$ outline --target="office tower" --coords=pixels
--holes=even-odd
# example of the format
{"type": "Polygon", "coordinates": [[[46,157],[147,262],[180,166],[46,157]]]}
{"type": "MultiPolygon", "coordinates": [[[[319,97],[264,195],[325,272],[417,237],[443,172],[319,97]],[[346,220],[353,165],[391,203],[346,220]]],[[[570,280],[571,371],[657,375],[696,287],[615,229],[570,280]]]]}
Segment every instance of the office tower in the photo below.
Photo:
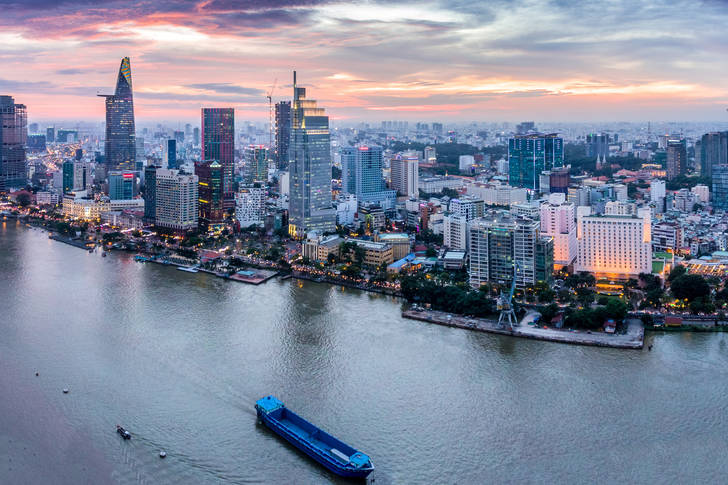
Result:
{"type": "Polygon", "coordinates": [[[537,134],[517,135],[509,139],[508,153],[509,173],[509,182],[511,186],[523,187],[535,190],[540,190],[540,174],[544,171],[563,166],[563,140],[555,134],[537,134]]]}
{"type": "Polygon", "coordinates": [[[28,129],[29,133],[36,134],[38,133],[39,127],[38,123],[32,123],[28,125],[28,129]]]}
{"type": "Polygon", "coordinates": [[[442,134],[443,130],[443,124],[441,123],[432,122],[432,131],[436,134],[442,134]]]}
{"type": "Polygon", "coordinates": [[[598,157],[605,158],[609,155],[609,146],[610,138],[608,134],[588,134],[586,138],[586,156],[592,158],[598,157]]]}
{"type": "Polygon", "coordinates": [[[701,137],[700,144],[696,143],[696,160],[699,164],[701,175],[709,177],[712,175],[712,166],[719,164],[728,164],[728,130],[721,132],[714,132],[705,134],[701,137]]]}
{"type": "Polygon", "coordinates": [[[112,200],[126,200],[134,198],[136,194],[136,186],[135,173],[132,171],[113,171],[108,173],[109,197],[112,200]]]}
{"type": "Polygon", "coordinates": [[[356,194],[356,148],[350,147],[345,147],[340,149],[341,164],[342,170],[342,192],[346,194],[356,194]]]}
{"type": "Polygon", "coordinates": [[[559,193],[568,194],[568,190],[570,183],[570,171],[569,166],[565,167],[554,167],[549,173],[549,193],[559,193]]]}
{"type": "Polygon", "coordinates": [[[200,128],[196,126],[193,130],[193,145],[195,146],[199,146],[200,144],[200,128]]]}
{"type": "Polygon", "coordinates": [[[715,209],[728,210],[728,164],[716,164],[712,166],[712,199],[713,197],[712,205],[715,209]]]}
{"type": "Polygon", "coordinates": [[[185,139],[189,139],[191,137],[192,133],[192,129],[191,124],[187,123],[189,124],[185,124],[185,128],[184,133],[185,139]]]}
{"type": "MultiPolygon", "coordinates": [[[[145,187],[144,196],[145,205],[144,218],[145,222],[154,223],[156,218],[156,175],[158,168],[152,164],[144,168],[144,183],[145,187]]],[[[195,216],[197,219],[197,214],[195,216]]]]}
{"type": "Polygon", "coordinates": [[[179,145],[183,145],[184,143],[185,135],[183,131],[174,131],[173,133],[173,137],[175,140],[179,145]]]}
{"type": "Polygon", "coordinates": [[[289,148],[291,132],[291,101],[282,101],[275,104],[275,147],[274,160],[278,169],[286,169],[289,163],[289,148]]]}
{"type": "Polygon", "coordinates": [[[360,204],[376,204],[386,211],[394,210],[396,203],[396,191],[387,189],[383,176],[383,156],[381,147],[360,146],[351,150],[342,150],[342,178],[346,180],[347,194],[353,185],[354,191],[360,204]]]}
{"type": "Polygon", "coordinates": [[[664,180],[654,179],[650,182],[650,201],[656,202],[661,199],[664,199],[666,194],[666,184],[664,180]]]}
{"type": "Polygon", "coordinates": [[[416,156],[398,155],[390,161],[391,175],[391,188],[400,194],[409,197],[419,197],[419,158],[416,156]]]}
{"type": "Polygon", "coordinates": [[[254,225],[263,225],[265,217],[265,210],[266,188],[258,184],[242,187],[236,194],[236,204],[235,215],[241,227],[245,228],[254,225]]]}
{"type": "Polygon", "coordinates": [[[224,175],[223,166],[216,160],[210,161],[195,162],[195,175],[197,175],[199,188],[198,187],[199,215],[200,223],[204,228],[209,229],[222,223],[224,219],[224,198],[223,183],[224,175]]]}
{"type": "Polygon", "coordinates": [[[55,128],[53,127],[47,127],[46,130],[46,142],[49,143],[53,143],[56,141],[55,134],[55,128]]]}
{"type": "Polygon", "coordinates": [[[135,147],[136,157],[137,169],[141,169],[139,165],[141,163],[143,164],[146,160],[145,140],[143,136],[137,136],[135,143],[136,149],[135,147]]]}
{"type": "Polygon", "coordinates": [[[668,180],[674,179],[676,177],[685,174],[687,169],[687,157],[686,140],[683,138],[671,138],[667,141],[666,154],[666,162],[667,176],[668,180]]]}
{"type": "Polygon", "coordinates": [[[554,193],[549,196],[548,202],[540,206],[540,231],[542,236],[548,236],[553,238],[554,252],[554,263],[558,268],[571,265],[577,254],[577,244],[575,218],[575,207],[573,203],[567,202],[565,194],[561,193],[554,193]]]}
{"type": "Polygon", "coordinates": [[[244,148],[244,179],[246,184],[251,184],[256,181],[265,184],[268,179],[268,149],[262,145],[251,145],[244,148]]]}
{"type": "Polygon", "coordinates": [[[27,140],[27,149],[30,151],[46,151],[46,135],[41,134],[37,134],[31,135],[29,133],[27,140]]]}
{"type": "Polygon", "coordinates": [[[89,164],[85,162],[69,160],[63,163],[62,167],[63,193],[86,190],[91,181],[91,173],[89,164]]]}
{"type": "Polygon", "coordinates": [[[335,230],[336,214],[332,206],[331,185],[331,165],[329,122],[324,109],[317,107],[316,101],[307,99],[305,89],[296,85],[296,74],[294,70],[294,93],[292,107],[292,119],[291,142],[289,148],[290,168],[289,231],[292,237],[301,238],[311,231],[329,232],[335,230]]]}
{"type": "MultiPolygon", "coordinates": [[[[180,173],[178,170],[164,169],[158,168],[155,175],[155,190],[154,217],[156,226],[182,231],[192,230],[198,227],[198,175],[180,173]]],[[[147,212],[145,203],[145,218],[147,212]]]]}
{"type": "Polygon", "coordinates": [[[234,178],[234,108],[202,108],[202,162],[209,162],[216,161],[222,166],[223,178],[223,194],[232,194],[234,178]]]}
{"type": "MultiPolygon", "coordinates": [[[[577,215],[577,258],[575,266],[575,272],[587,271],[598,277],[623,278],[634,277],[642,273],[650,273],[652,269],[651,224],[651,211],[647,208],[638,209],[637,214],[621,215],[591,215],[589,208],[580,208],[577,215]]],[[[611,212],[628,212],[612,210],[611,212]]]]}
{"type": "Polygon", "coordinates": [[[177,142],[175,139],[169,139],[163,142],[163,147],[162,166],[171,169],[178,169],[177,156],[177,148],[176,150],[177,142]]]}
{"type": "Polygon", "coordinates": [[[539,221],[514,216],[509,213],[500,211],[490,211],[482,218],[475,219],[469,224],[470,258],[470,285],[476,288],[485,283],[493,283],[507,287],[512,283],[514,272],[514,263],[517,263],[516,280],[516,287],[521,288],[531,287],[539,281],[538,276],[544,277],[547,282],[550,278],[554,267],[537,269],[539,251],[541,255],[540,265],[548,264],[553,258],[544,252],[549,250],[549,243],[543,243],[539,231],[539,221]]]}
{"type": "Polygon", "coordinates": [[[27,113],[25,105],[15,103],[14,98],[10,96],[0,96],[0,191],[24,187],[27,181],[26,145],[27,141],[27,113]]]}
{"type": "Polygon", "coordinates": [[[118,74],[115,92],[113,95],[98,95],[105,98],[106,116],[105,160],[108,167],[113,170],[131,170],[135,169],[136,155],[135,126],[132,90],[132,81],[130,67],[130,61],[128,57],[123,57],[118,74]]]}

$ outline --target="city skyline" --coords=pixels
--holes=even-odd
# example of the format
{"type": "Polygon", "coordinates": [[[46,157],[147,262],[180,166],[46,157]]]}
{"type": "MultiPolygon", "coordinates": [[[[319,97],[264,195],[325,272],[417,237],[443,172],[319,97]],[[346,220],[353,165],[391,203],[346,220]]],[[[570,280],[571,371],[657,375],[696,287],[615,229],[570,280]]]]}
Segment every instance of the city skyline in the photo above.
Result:
{"type": "Polygon", "coordinates": [[[598,9],[577,2],[471,5],[459,2],[397,3],[386,6],[372,2],[347,5],[329,2],[276,1],[262,6],[247,2],[136,2],[131,5],[114,1],[101,8],[81,0],[4,4],[0,52],[3,59],[0,91],[24,100],[32,120],[78,119],[95,121],[104,115],[94,94],[108,91],[119,57],[130,56],[134,64],[136,117],[142,120],[195,120],[200,106],[234,106],[240,119],[265,120],[268,116],[266,94],[278,79],[273,101],[289,99],[289,71],[297,68],[335,120],[407,120],[484,121],[534,119],[547,121],[606,120],[727,120],[728,91],[721,85],[727,70],[720,61],[726,46],[720,27],[728,17],[724,2],[613,2],[598,9]]]}

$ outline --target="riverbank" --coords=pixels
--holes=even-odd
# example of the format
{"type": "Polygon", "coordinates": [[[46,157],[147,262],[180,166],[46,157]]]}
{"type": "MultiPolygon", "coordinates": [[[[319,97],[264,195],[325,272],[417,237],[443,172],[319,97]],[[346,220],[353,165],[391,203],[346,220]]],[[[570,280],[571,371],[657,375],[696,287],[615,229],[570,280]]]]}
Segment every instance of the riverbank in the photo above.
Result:
{"type": "Polygon", "coordinates": [[[524,324],[529,321],[529,314],[523,319],[522,324],[511,329],[500,328],[496,320],[483,319],[451,314],[434,310],[416,309],[409,309],[402,312],[402,317],[414,320],[470,330],[538,340],[579,345],[617,348],[626,349],[642,349],[644,345],[644,329],[640,321],[636,319],[629,319],[627,333],[621,334],[608,334],[600,332],[582,331],[539,327],[534,325],[524,324]]]}
{"type": "Polygon", "coordinates": [[[290,277],[298,279],[340,286],[371,292],[383,294],[390,296],[401,297],[402,295],[395,290],[389,290],[389,289],[358,284],[348,281],[320,275],[311,275],[297,271],[293,271],[290,277]]]}

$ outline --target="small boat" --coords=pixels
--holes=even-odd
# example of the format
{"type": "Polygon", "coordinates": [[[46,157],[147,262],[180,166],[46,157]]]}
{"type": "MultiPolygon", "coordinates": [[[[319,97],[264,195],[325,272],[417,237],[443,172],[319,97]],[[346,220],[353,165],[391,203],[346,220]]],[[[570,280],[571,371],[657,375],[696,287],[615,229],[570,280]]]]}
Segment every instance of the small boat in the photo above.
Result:
{"type": "Polygon", "coordinates": [[[196,273],[199,271],[197,267],[183,267],[179,266],[181,267],[177,267],[178,270],[192,273],[196,273]]]}
{"type": "Polygon", "coordinates": [[[344,477],[365,478],[375,469],[369,457],[325,432],[288,409],[282,402],[273,396],[268,396],[257,400],[255,406],[259,419],[275,432],[332,472],[344,477]]]}
{"type": "Polygon", "coordinates": [[[117,425],[116,428],[118,434],[122,436],[125,440],[131,439],[131,435],[129,432],[119,425],[117,425]]]}
{"type": "Polygon", "coordinates": [[[102,255],[102,257],[107,257],[107,256],[106,252],[103,252],[102,255]]]}

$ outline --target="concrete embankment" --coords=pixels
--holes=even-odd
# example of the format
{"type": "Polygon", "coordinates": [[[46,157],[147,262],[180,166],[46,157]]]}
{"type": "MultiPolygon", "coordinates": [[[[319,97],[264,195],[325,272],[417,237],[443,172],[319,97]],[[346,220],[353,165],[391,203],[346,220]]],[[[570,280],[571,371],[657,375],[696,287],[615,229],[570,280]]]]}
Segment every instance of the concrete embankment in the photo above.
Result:
{"type": "Polygon", "coordinates": [[[644,344],[644,328],[639,320],[627,320],[628,327],[626,333],[620,334],[609,334],[601,332],[575,331],[563,329],[547,328],[524,324],[511,328],[499,328],[497,321],[451,314],[432,310],[420,310],[410,309],[402,312],[403,317],[416,320],[448,326],[471,330],[539,340],[581,345],[630,349],[642,349],[644,344]]]}

